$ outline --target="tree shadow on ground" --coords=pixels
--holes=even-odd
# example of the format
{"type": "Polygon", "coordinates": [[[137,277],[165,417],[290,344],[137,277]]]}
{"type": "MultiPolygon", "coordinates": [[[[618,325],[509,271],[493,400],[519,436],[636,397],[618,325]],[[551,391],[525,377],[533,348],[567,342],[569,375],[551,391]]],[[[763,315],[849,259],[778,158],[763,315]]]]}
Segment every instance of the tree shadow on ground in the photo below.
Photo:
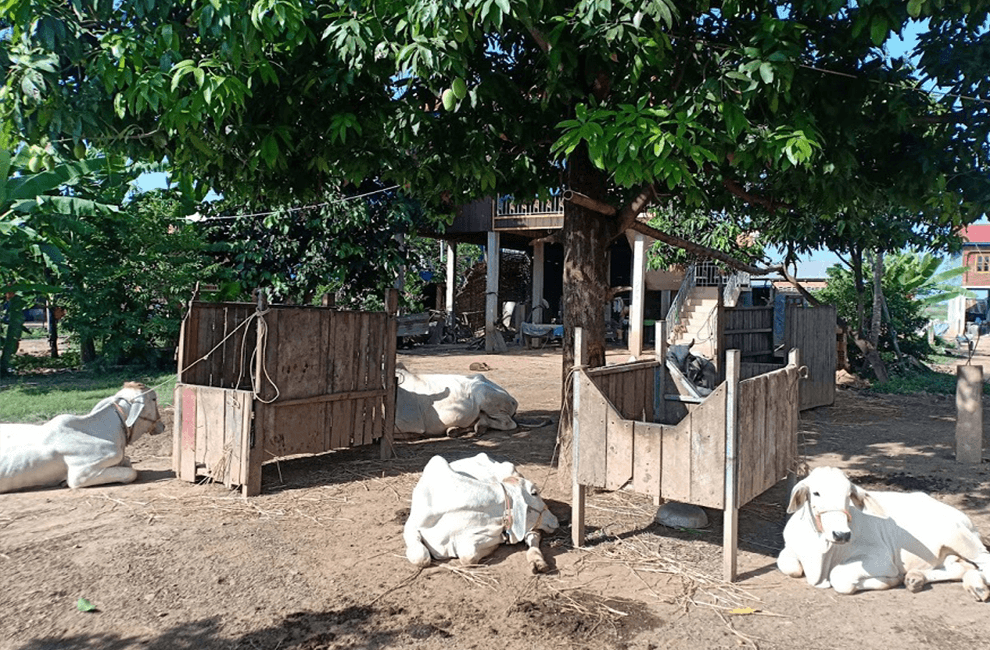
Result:
{"type": "MultiPolygon", "coordinates": [[[[317,486],[339,484],[374,478],[384,478],[419,473],[433,455],[440,455],[450,461],[473,456],[482,452],[489,454],[494,460],[511,462],[516,465],[550,465],[556,442],[556,412],[542,411],[527,411],[522,415],[526,418],[551,420],[549,425],[533,429],[520,428],[512,431],[489,431],[479,436],[452,438],[445,437],[410,441],[397,441],[394,448],[395,454],[393,458],[382,460],[379,444],[337,450],[323,454],[294,457],[265,463],[262,469],[262,493],[269,494],[317,486]]],[[[534,481],[539,477],[530,476],[534,481]]]]}
{"type": "Polygon", "coordinates": [[[78,634],[66,637],[51,637],[35,639],[17,647],[18,650],[121,650],[138,647],[148,650],[194,650],[279,648],[285,650],[314,650],[339,643],[344,646],[374,649],[407,646],[434,636],[443,640],[452,636],[446,625],[428,622],[417,617],[398,616],[404,613],[402,607],[386,605],[380,606],[351,606],[320,612],[298,612],[289,614],[279,623],[232,638],[222,634],[223,622],[216,616],[177,625],[152,639],[112,634],[78,634]]]}

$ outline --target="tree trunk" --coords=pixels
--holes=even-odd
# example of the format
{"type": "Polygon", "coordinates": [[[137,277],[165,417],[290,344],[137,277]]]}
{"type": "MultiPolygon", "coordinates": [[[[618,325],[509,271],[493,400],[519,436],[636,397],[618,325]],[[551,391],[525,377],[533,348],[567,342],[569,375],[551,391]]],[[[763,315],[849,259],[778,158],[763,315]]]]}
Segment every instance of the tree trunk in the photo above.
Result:
{"type": "Polygon", "coordinates": [[[94,339],[89,335],[81,337],[80,350],[81,362],[84,364],[93,362],[97,358],[94,339]]]}
{"type": "Polygon", "coordinates": [[[882,321],[882,303],[883,299],[882,286],[883,268],[884,256],[882,251],[877,251],[873,261],[873,295],[872,314],[869,341],[874,348],[878,348],[882,321]]]}
{"type": "Polygon", "coordinates": [[[0,377],[8,376],[10,364],[17,352],[22,334],[25,321],[24,317],[25,301],[20,295],[14,294],[7,300],[7,323],[5,335],[0,341],[0,377]]]}
{"type": "MultiPolygon", "coordinates": [[[[605,365],[605,330],[604,309],[608,293],[607,245],[617,231],[617,221],[570,202],[566,203],[563,230],[564,263],[563,270],[563,313],[564,333],[562,374],[563,378],[562,403],[568,413],[572,397],[570,377],[574,360],[574,329],[581,326],[587,351],[584,363],[591,368],[605,365]]],[[[568,188],[594,199],[605,201],[605,174],[590,163],[585,146],[580,146],[567,160],[568,188]]],[[[570,488],[571,460],[571,423],[568,418],[562,417],[558,433],[559,467],[558,479],[562,487],[570,488]]]]}
{"type": "Polygon", "coordinates": [[[46,318],[46,323],[48,331],[48,339],[51,358],[59,358],[58,339],[58,318],[56,318],[56,306],[52,300],[47,301],[46,318]]]}

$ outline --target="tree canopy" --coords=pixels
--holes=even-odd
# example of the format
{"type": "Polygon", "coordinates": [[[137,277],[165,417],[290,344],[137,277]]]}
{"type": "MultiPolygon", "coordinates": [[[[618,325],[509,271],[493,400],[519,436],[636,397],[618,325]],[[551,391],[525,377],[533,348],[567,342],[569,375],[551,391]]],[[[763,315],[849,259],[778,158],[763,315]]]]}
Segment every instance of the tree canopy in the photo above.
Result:
{"type": "Polygon", "coordinates": [[[617,207],[641,199],[614,218],[569,204],[565,227],[565,324],[589,328],[592,365],[604,362],[602,313],[607,275],[601,251],[650,199],[677,213],[693,212],[717,220],[729,214],[791,255],[845,239],[893,243],[946,232],[985,213],[990,195],[986,77],[972,57],[986,57],[988,0],[797,0],[786,4],[761,0],[661,0],[645,3],[628,0],[392,0],[311,2],[306,0],[227,0],[193,1],[11,0],[3,20],[11,29],[0,53],[2,126],[25,141],[69,151],[83,143],[109,148],[137,159],[168,160],[187,190],[211,188],[255,202],[289,204],[359,184],[369,177],[396,184],[440,217],[465,200],[495,191],[521,197],[562,186],[617,207]],[[913,19],[922,21],[920,70],[887,54],[883,47],[913,19]],[[920,91],[924,78],[949,88],[949,95],[920,91]]]}

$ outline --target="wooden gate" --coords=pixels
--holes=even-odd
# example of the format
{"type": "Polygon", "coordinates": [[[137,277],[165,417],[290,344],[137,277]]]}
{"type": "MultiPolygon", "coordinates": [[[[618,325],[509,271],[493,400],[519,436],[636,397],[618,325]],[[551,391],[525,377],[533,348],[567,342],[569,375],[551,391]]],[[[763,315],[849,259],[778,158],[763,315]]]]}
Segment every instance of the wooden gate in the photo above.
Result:
{"type": "Polygon", "coordinates": [[[396,312],[397,294],[389,292],[389,312],[354,312],[315,307],[260,306],[238,303],[193,303],[181,329],[179,352],[179,375],[176,387],[173,467],[180,478],[193,482],[199,473],[228,486],[241,485],[246,496],[260,493],[261,465],[264,461],[295,454],[316,453],[381,441],[382,458],[390,455],[394,428],[396,312]]]}
{"type": "MultiPolygon", "coordinates": [[[[836,313],[833,305],[811,307],[792,303],[785,306],[784,317],[783,344],[779,351],[774,349],[774,306],[724,308],[724,324],[720,354],[726,349],[739,349],[741,353],[741,377],[745,379],[784,367],[780,352],[796,348],[801,350],[802,364],[807,367],[807,378],[800,382],[800,410],[834,404],[835,394],[835,377],[837,353],[835,335],[836,313]]],[[[720,369],[725,367],[724,361],[718,365],[720,369]]]]}
{"type": "Polygon", "coordinates": [[[800,410],[833,404],[835,399],[835,377],[837,357],[836,334],[836,310],[834,306],[824,305],[811,308],[800,305],[787,305],[785,317],[785,344],[789,347],[801,349],[802,362],[808,369],[808,377],[801,382],[800,393],[800,410]]]}

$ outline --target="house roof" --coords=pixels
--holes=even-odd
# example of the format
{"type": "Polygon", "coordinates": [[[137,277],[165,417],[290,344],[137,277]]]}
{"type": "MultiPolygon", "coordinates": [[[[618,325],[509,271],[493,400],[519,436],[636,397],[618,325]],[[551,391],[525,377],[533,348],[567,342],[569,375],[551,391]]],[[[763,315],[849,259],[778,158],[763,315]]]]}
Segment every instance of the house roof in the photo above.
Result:
{"type": "Polygon", "coordinates": [[[975,224],[965,227],[960,231],[960,235],[970,243],[990,243],[990,224],[975,224]]]}

